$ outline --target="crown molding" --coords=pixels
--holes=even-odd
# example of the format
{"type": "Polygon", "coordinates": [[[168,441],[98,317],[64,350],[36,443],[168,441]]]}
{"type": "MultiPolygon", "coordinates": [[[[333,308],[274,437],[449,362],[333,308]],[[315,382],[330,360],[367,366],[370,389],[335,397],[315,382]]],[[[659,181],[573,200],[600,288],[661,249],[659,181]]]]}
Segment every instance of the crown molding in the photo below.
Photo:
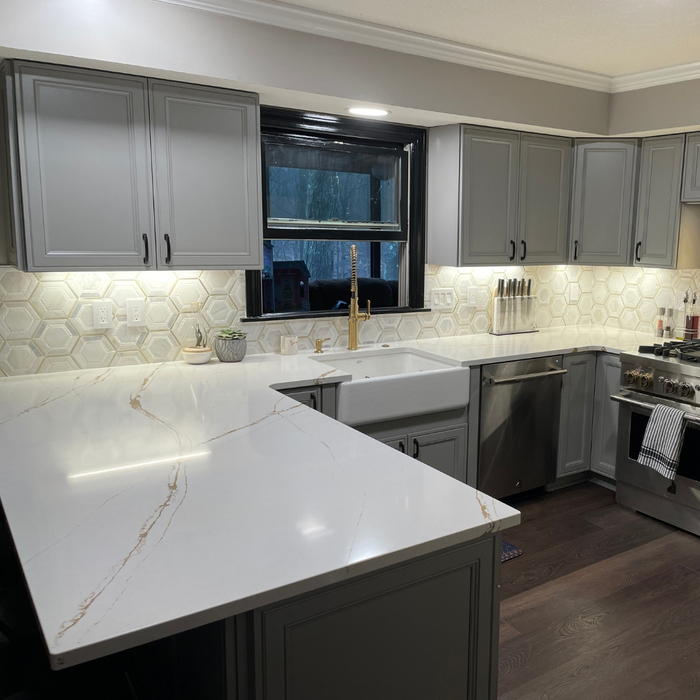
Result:
{"type": "Polygon", "coordinates": [[[186,7],[336,39],[468,66],[588,89],[611,92],[611,78],[601,74],[569,68],[545,62],[467,45],[412,32],[296,6],[274,0],[153,0],[159,2],[186,7]]]}
{"type": "Polygon", "coordinates": [[[700,62],[694,62],[670,67],[634,73],[612,78],[611,92],[615,93],[635,90],[684,81],[700,79],[700,62]]]}

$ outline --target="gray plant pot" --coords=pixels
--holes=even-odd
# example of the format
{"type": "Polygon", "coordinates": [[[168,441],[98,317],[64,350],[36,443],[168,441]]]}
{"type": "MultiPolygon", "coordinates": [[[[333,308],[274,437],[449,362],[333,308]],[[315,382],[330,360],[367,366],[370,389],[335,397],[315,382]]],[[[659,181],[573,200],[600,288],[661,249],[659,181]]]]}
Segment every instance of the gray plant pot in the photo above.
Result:
{"type": "Polygon", "coordinates": [[[221,362],[238,362],[242,361],[246,354],[247,347],[245,338],[226,339],[222,338],[214,338],[213,345],[215,353],[221,362]]]}

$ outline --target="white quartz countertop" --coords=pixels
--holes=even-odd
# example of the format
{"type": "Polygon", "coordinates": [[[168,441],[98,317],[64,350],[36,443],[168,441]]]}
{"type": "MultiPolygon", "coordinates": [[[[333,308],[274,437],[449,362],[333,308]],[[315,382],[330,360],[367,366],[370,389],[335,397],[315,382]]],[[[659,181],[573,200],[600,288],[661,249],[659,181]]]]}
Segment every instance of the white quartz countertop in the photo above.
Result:
{"type": "MultiPolygon", "coordinates": [[[[518,524],[519,512],[270,389],[336,382],[349,377],[313,360],[313,356],[257,355],[236,364],[212,363],[194,368],[181,362],[0,379],[0,495],[54,668],[68,666],[216,620],[518,524]]],[[[400,343],[456,359],[465,365],[579,350],[625,350],[650,340],[649,336],[602,329],[583,331],[570,328],[522,336],[495,337],[484,335],[400,343]]]]}

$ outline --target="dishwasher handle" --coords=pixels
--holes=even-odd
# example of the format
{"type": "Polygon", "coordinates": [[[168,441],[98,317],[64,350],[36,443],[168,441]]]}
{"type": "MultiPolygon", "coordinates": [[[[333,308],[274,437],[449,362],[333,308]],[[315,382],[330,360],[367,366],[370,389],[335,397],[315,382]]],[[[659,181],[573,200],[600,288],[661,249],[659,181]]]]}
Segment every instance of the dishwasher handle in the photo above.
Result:
{"type": "Polygon", "coordinates": [[[500,379],[486,378],[483,383],[497,385],[501,384],[512,383],[541,378],[566,374],[569,371],[566,369],[559,369],[553,370],[528,374],[518,375],[500,379]]]}

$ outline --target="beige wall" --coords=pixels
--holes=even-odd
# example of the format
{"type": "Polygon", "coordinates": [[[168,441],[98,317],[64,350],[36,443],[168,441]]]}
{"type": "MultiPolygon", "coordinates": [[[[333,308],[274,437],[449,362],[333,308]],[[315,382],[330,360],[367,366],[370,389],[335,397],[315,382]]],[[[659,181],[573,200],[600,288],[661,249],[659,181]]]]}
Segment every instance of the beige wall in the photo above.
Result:
{"type": "Polygon", "coordinates": [[[320,104],[344,109],[350,101],[376,102],[396,107],[395,117],[399,120],[401,110],[426,112],[426,125],[444,115],[444,121],[474,121],[517,124],[525,128],[562,130],[585,133],[606,133],[609,109],[609,94],[444,62],[264,25],[148,0],[1,0],[0,56],[31,58],[154,75],[167,75],[181,79],[242,87],[260,92],[265,103],[284,102],[291,92],[307,93],[306,109],[317,109],[312,96],[325,96],[320,104]]]}

